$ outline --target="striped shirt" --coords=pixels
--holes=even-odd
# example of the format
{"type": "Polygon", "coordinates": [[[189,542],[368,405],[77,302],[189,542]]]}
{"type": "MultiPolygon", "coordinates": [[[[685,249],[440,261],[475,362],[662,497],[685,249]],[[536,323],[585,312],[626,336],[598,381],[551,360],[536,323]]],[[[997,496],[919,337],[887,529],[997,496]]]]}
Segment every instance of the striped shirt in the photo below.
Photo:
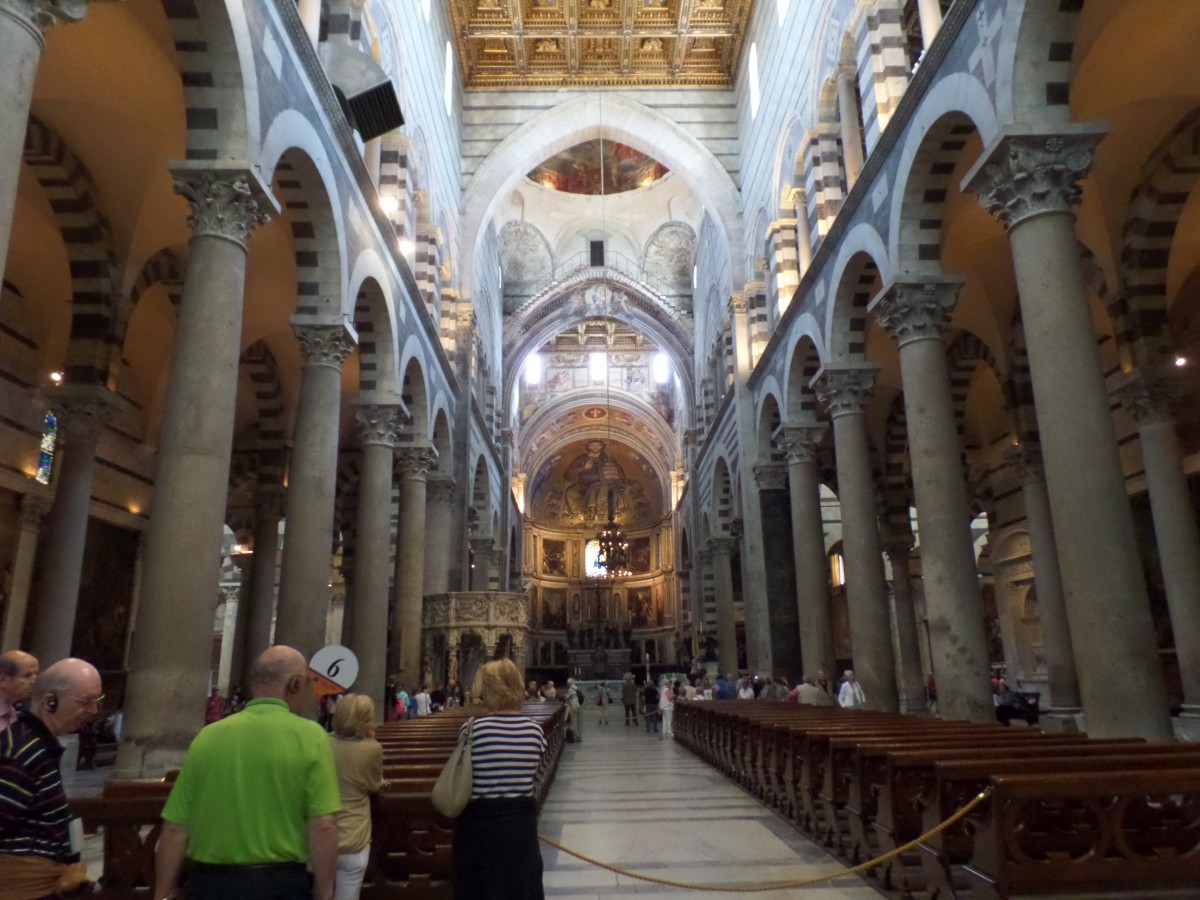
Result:
{"type": "Polygon", "coordinates": [[[532,796],[535,778],[546,749],[546,740],[541,724],[535,719],[522,715],[486,715],[474,718],[471,736],[471,753],[473,780],[472,798],[511,798],[532,796]]]}
{"type": "Polygon", "coordinates": [[[64,749],[39,718],[23,712],[12,726],[0,733],[0,854],[41,857],[63,863],[78,861],[79,856],[71,852],[69,825],[71,817],[60,774],[59,761],[64,749]]]}

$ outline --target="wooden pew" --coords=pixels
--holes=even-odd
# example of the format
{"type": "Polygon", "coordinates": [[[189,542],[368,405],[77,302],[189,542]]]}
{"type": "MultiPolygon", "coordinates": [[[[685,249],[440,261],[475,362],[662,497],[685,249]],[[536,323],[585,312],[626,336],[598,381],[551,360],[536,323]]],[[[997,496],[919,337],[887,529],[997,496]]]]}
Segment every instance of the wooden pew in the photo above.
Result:
{"type": "MultiPolygon", "coordinates": [[[[1065,775],[1070,773],[1186,769],[1200,768],[1200,746],[1176,743],[1154,743],[1118,747],[1108,754],[1043,757],[1029,759],[944,761],[934,765],[936,782],[933,797],[923,798],[923,822],[925,831],[944,821],[989,785],[992,776],[1005,775],[1046,774],[1065,775]]],[[[919,846],[926,890],[931,897],[954,898],[966,884],[963,878],[955,879],[954,868],[968,863],[974,853],[976,829],[988,816],[989,799],[975,809],[965,818],[949,828],[924,840],[919,846]]]]}
{"type": "Polygon", "coordinates": [[[978,824],[972,858],[963,870],[976,900],[1005,900],[1017,896],[1084,894],[1093,897],[1121,894],[1143,900],[1162,897],[1195,897],[1200,878],[1200,769],[994,776],[990,782],[995,790],[986,815],[978,824]]]}

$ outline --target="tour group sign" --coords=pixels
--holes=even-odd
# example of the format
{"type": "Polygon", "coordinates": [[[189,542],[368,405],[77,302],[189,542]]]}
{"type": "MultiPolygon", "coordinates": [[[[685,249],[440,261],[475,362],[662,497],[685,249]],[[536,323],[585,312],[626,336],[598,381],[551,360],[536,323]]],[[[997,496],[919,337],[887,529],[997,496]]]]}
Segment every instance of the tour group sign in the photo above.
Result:
{"type": "Polygon", "coordinates": [[[317,698],[324,696],[344,693],[352,686],[358,675],[359,665],[356,656],[349,648],[339,645],[329,645],[319,650],[310,661],[309,668],[313,678],[314,693],[317,698]]]}

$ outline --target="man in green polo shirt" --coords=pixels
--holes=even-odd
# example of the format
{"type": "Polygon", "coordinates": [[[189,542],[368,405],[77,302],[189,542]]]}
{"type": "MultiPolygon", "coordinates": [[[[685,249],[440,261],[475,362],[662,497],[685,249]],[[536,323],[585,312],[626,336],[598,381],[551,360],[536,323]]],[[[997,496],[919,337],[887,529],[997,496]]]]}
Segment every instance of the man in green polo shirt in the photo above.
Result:
{"type": "Polygon", "coordinates": [[[242,712],[205,727],[194,740],[163,812],[164,826],[157,850],[155,900],[179,898],[178,877],[185,856],[196,865],[187,887],[188,900],[329,900],[333,897],[337,852],[336,813],[340,807],[338,784],[328,736],[318,724],[297,715],[310,681],[304,657],[293,648],[275,645],[257,659],[251,673],[252,700],[242,712]]]}

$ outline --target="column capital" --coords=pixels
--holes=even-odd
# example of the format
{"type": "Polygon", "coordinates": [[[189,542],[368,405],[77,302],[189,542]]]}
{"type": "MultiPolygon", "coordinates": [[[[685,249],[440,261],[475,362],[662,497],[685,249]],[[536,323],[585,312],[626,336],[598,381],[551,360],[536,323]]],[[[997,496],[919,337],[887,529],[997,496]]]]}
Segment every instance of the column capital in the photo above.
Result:
{"type": "Polygon", "coordinates": [[[490,553],[494,550],[495,542],[492,537],[474,537],[469,539],[469,544],[472,551],[478,556],[490,553]]]}
{"type": "Polygon", "coordinates": [[[450,504],[453,500],[456,483],[453,478],[441,477],[428,477],[426,491],[427,502],[450,504]]]}
{"type": "Polygon", "coordinates": [[[1162,367],[1145,367],[1121,377],[1111,393],[1122,405],[1138,426],[1172,421],[1179,412],[1182,401],[1187,394],[1178,369],[1162,367]]]}
{"type": "Polygon", "coordinates": [[[1014,473],[1022,486],[1043,483],[1045,478],[1040,450],[1036,444],[1028,443],[1020,443],[1009,448],[1005,454],[1005,463],[1014,473]]]}
{"type": "Polygon", "coordinates": [[[294,332],[299,342],[305,366],[325,366],[340,370],[346,357],[357,342],[357,333],[345,322],[334,323],[309,320],[294,316],[292,324],[294,332]]]}
{"type": "Polygon", "coordinates": [[[782,426],[776,430],[774,435],[776,442],[782,445],[786,453],[788,465],[817,462],[819,447],[829,426],[823,423],[813,422],[812,424],[795,426],[782,426]]]}
{"type": "Polygon", "coordinates": [[[50,508],[50,500],[39,491],[27,493],[22,496],[20,510],[21,515],[20,522],[20,529],[30,531],[37,531],[40,527],[41,521],[50,508]]]}
{"type": "Polygon", "coordinates": [[[749,302],[747,293],[744,291],[737,291],[732,294],[728,302],[730,317],[747,314],[749,310],[749,302]]]}
{"type": "Polygon", "coordinates": [[[735,538],[728,536],[722,536],[718,537],[710,537],[706,543],[705,551],[715,562],[715,558],[721,556],[728,558],[731,554],[735,544],[735,538]]]}
{"type": "Polygon", "coordinates": [[[812,380],[811,385],[820,401],[828,408],[830,416],[835,419],[845,415],[865,414],[866,406],[872,396],[874,384],[879,368],[876,364],[862,362],[833,366],[823,366],[812,380]]]}
{"type": "Polygon", "coordinates": [[[86,13],[89,0],[0,0],[0,16],[11,16],[35,35],[40,43],[44,43],[44,29],[56,23],[73,23],[82,20],[86,13]]]}
{"type": "Polygon", "coordinates": [[[905,558],[909,557],[915,545],[911,534],[906,536],[894,536],[890,538],[884,543],[882,548],[884,552],[890,559],[905,558]]]}
{"type": "Polygon", "coordinates": [[[194,236],[214,236],[229,240],[245,248],[255,226],[265,223],[279,207],[267,187],[251,168],[220,168],[193,161],[177,161],[170,164],[174,190],[188,202],[190,209],[188,224],[194,236]]]}
{"type": "Polygon", "coordinates": [[[900,348],[911,342],[923,340],[941,340],[962,286],[962,280],[955,279],[906,282],[894,282],[874,299],[868,307],[868,313],[873,312],[880,323],[896,340],[900,348]]]}
{"type": "Polygon", "coordinates": [[[78,385],[64,384],[48,395],[58,423],[59,434],[65,445],[96,442],[105,428],[120,414],[130,409],[130,403],[119,395],[99,385],[78,385]]]}
{"type": "Polygon", "coordinates": [[[434,468],[437,464],[438,456],[436,449],[430,445],[418,445],[400,445],[395,449],[396,472],[401,479],[419,480],[423,481],[427,478],[429,470],[434,468]]]}
{"type": "Polygon", "coordinates": [[[756,485],[759,491],[774,490],[785,490],[787,486],[787,470],[785,466],[777,464],[766,464],[764,465],[755,465],[753,471],[756,485]]]}
{"type": "Polygon", "coordinates": [[[1044,132],[1001,132],[962,182],[963,190],[975,193],[985,209],[996,215],[1008,230],[1030,217],[1048,213],[1065,213],[1080,202],[1082,191],[1081,183],[1092,167],[1095,146],[1107,131],[1104,127],[1093,123],[1082,123],[1075,125],[1056,125],[1044,132]]]}
{"type": "Polygon", "coordinates": [[[402,403],[379,403],[366,401],[353,403],[356,426],[360,445],[364,447],[373,445],[391,448],[395,446],[395,442],[400,429],[409,417],[408,411],[402,403]]]}
{"type": "Polygon", "coordinates": [[[502,428],[499,433],[500,445],[504,448],[511,449],[514,441],[514,436],[511,428],[502,428]]]}

